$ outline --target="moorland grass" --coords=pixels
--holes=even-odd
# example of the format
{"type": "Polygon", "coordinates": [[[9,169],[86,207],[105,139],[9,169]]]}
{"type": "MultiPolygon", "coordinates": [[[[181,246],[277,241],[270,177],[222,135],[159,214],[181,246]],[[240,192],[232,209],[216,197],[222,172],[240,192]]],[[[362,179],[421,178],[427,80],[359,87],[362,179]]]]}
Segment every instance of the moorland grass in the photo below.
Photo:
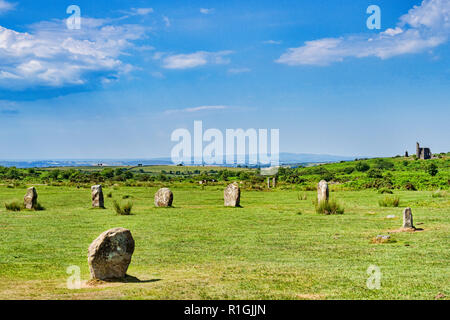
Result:
{"type": "Polygon", "coordinates": [[[387,196],[377,202],[379,203],[379,206],[384,207],[398,207],[400,203],[400,198],[397,196],[387,196]]]}
{"type": "MultiPolygon", "coordinates": [[[[105,210],[91,210],[90,188],[37,186],[37,190],[46,207],[46,211],[30,211],[12,212],[0,208],[0,299],[433,299],[437,296],[450,297],[448,263],[450,256],[448,239],[450,228],[449,198],[431,196],[432,191],[395,191],[404,205],[412,208],[415,221],[424,231],[396,233],[394,243],[372,244],[371,238],[402,226],[401,208],[379,207],[377,201],[379,195],[373,190],[331,192],[346,207],[343,215],[318,215],[311,201],[298,201],[298,190],[252,191],[243,190],[241,196],[241,208],[223,208],[223,185],[201,187],[193,186],[169,185],[174,194],[174,208],[154,208],[153,197],[158,188],[125,187],[115,186],[114,199],[105,198],[105,210]],[[130,228],[136,243],[135,251],[127,274],[139,279],[133,282],[100,284],[95,286],[84,286],[78,290],[67,290],[67,267],[80,266],[82,281],[88,281],[87,247],[103,231],[114,227],[130,228]],[[128,194],[133,196],[133,215],[117,215],[111,202],[128,194]],[[382,272],[381,289],[372,291],[366,287],[367,269],[371,265],[377,265],[382,272]],[[387,219],[393,213],[397,218],[387,219]]],[[[27,189],[0,187],[0,202],[7,203],[23,196],[27,189]]],[[[310,199],[316,198],[316,191],[304,191],[310,199]]],[[[112,188],[104,188],[104,192],[110,192],[112,188]]]]}

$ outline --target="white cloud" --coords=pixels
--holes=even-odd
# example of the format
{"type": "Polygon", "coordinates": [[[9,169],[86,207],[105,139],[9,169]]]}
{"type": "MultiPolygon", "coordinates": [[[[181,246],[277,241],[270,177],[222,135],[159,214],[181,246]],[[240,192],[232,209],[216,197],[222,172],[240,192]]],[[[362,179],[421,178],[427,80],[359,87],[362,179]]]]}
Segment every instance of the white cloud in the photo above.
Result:
{"type": "Polygon", "coordinates": [[[282,41],[278,40],[267,40],[262,42],[264,43],[262,44],[269,44],[278,45],[282,43],[282,41]]]}
{"type": "Polygon", "coordinates": [[[0,14],[10,11],[14,9],[16,5],[16,3],[12,3],[5,0],[0,0],[0,14]]]}
{"type": "Polygon", "coordinates": [[[121,10],[120,12],[127,14],[128,16],[121,18],[125,18],[129,16],[144,16],[154,12],[154,9],[152,8],[132,8],[129,10],[121,10]]]}
{"type": "Polygon", "coordinates": [[[252,70],[249,68],[243,67],[245,68],[230,68],[228,71],[228,73],[233,74],[237,74],[249,72],[252,70]]]}
{"type": "Polygon", "coordinates": [[[167,16],[163,16],[163,20],[166,26],[166,27],[170,27],[171,26],[171,22],[170,20],[167,16]]]}
{"type": "Polygon", "coordinates": [[[199,51],[194,53],[188,54],[180,54],[172,55],[168,56],[163,59],[163,67],[167,69],[186,69],[193,68],[210,64],[225,64],[229,63],[229,59],[226,56],[232,53],[232,51],[209,52],[203,51],[199,51]]]}
{"type": "Polygon", "coordinates": [[[22,89],[38,85],[58,87],[68,85],[79,85],[89,81],[89,75],[94,74],[98,77],[114,77],[131,71],[133,67],[121,61],[120,56],[133,47],[133,41],[144,37],[145,28],[135,25],[126,25],[116,26],[109,24],[109,20],[82,18],[81,30],[70,30],[65,27],[65,21],[57,20],[38,23],[30,26],[30,32],[24,33],[5,28],[0,26],[0,86],[15,89],[22,89]]]}
{"type": "Polygon", "coordinates": [[[216,10],[213,8],[200,8],[200,13],[205,14],[211,14],[216,10]]]}
{"type": "Polygon", "coordinates": [[[310,41],[306,41],[304,45],[300,47],[288,49],[276,62],[293,66],[298,65],[328,65],[334,62],[339,62],[351,57],[357,58],[374,57],[385,59],[405,54],[418,53],[439,46],[447,41],[450,33],[450,0],[424,0],[420,6],[415,6],[406,14],[400,17],[398,25],[394,28],[390,28],[375,35],[356,35],[337,38],[327,38],[310,41]]]}
{"type": "Polygon", "coordinates": [[[229,106],[221,105],[213,105],[211,106],[201,106],[189,108],[180,109],[176,109],[166,110],[165,112],[166,114],[170,114],[182,112],[191,113],[202,111],[219,110],[229,109],[230,108],[229,106]]]}

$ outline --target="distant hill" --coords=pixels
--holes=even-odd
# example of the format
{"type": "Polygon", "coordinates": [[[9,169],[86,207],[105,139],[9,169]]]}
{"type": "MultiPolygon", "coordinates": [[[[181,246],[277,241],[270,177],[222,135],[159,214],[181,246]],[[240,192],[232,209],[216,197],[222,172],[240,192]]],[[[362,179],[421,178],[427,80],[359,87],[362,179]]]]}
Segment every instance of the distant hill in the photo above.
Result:
{"type": "MultiPolygon", "coordinates": [[[[25,168],[66,167],[92,166],[96,166],[100,164],[104,166],[137,166],[138,164],[147,165],[169,165],[174,164],[170,158],[154,158],[150,159],[73,159],[41,160],[0,160],[0,166],[9,167],[25,168]]],[[[336,162],[346,160],[353,160],[355,157],[345,156],[341,156],[321,154],[308,154],[304,153],[300,154],[292,153],[280,153],[280,164],[317,163],[336,162]]],[[[235,166],[233,165],[224,165],[227,166],[235,166]]]]}

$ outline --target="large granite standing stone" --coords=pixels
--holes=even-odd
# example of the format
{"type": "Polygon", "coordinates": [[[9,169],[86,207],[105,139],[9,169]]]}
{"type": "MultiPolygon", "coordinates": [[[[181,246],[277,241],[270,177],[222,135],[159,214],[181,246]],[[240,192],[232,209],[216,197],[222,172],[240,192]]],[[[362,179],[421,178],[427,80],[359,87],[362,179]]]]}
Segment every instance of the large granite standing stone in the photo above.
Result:
{"type": "Polygon", "coordinates": [[[101,185],[95,185],[91,187],[92,199],[92,207],[104,208],[104,198],[101,185]]]}
{"type": "Polygon", "coordinates": [[[414,228],[413,224],[413,220],[412,211],[410,207],[408,207],[404,209],[403,214],[403,228],[414,228]]]}
{"type": "Polygon", "coordinates": [[[228,185],[224,191],[224,205],[230,207],[236,207],[240,206],[240,190],[239,186],[237,182],[233,182],[233,183],[228,185]]]}
{"type": "Polygon", "coordinates": [[[172,191],[168,188],[160,188],[155,194],[154,199],[154,203],[156,207],[168,207],[172,206],[173,199],[173,195],[172,191]]]}
{"type": "Polygon", "coordinates": [[[317,190],[318,194],[318,202],[324,201],[328,201],[329,199],[329,191],[328,184],[325,180],[321,180],[318,184],[317,190]]]}
{"type": "Polygon", "coordinates": [[[135,243],[130,231],[130,230],[122,228],[114,228],[104,232],[90,244],[88,251],[88,261],[91,277],[95,279],[105,280],[112,279],[124,278],[131,260],[135,247],[135,243]]]}
{"type": "Polygon", "coordinates": [[[24,197],[24,205],[26,209],[35,209],[37,202],[37,200],[38,196],[35,187],[31,187],[27,189],[27,192],[25,196],[24,197]]]}

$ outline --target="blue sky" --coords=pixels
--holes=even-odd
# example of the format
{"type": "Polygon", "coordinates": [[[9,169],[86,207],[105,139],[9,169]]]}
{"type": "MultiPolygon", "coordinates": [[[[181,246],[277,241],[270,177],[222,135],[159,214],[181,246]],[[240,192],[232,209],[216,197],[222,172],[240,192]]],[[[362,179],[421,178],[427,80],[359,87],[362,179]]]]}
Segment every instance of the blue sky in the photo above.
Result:
{"type": "Polygon", "coordinates": [[[450,0],[348,1],[264,1],[102,1],[0,1],[0,159],[97,158],[137,158],[168,157],[175,143],[170,141],[171,132],[179,128],[193,129],[193,120],[202,120],[204,128],[280,129],[280,152],[321,153],[354,156],[391,156],[414,150],[416,140],[438,152],[450,151],[448,126],[450,115],[450,0]],[[71,30],[66,27],[67,6],[77,4],[81,10],[81,30],[71,30]],[[381,10],[381,30],[369,30],[366,25],[368,5],[377,4],[381,10]]]}

